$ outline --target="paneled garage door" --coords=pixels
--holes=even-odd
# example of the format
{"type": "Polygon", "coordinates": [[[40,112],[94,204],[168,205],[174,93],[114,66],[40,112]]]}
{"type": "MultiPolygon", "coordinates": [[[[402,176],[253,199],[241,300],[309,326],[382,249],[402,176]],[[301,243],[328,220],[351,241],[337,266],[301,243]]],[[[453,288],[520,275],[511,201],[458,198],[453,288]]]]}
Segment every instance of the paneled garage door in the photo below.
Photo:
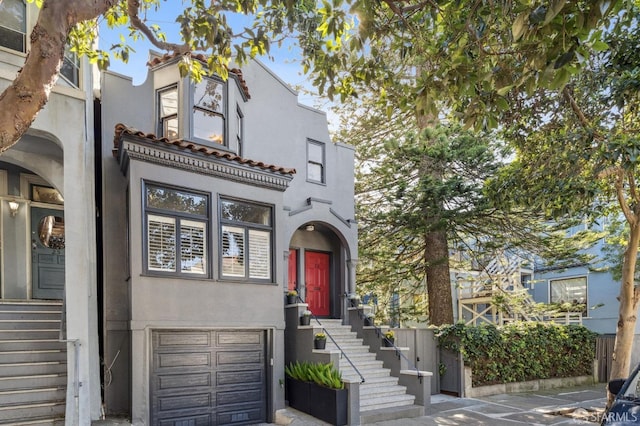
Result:
{"type": "Polygon", "coordinates": [[[266,422],[266,383],[265,330],[157,330],[152,332],[153,350],[153,359],[151,379],[151,416],[153,425],[164,426],[195,426],[252,424],[266,422]]]}

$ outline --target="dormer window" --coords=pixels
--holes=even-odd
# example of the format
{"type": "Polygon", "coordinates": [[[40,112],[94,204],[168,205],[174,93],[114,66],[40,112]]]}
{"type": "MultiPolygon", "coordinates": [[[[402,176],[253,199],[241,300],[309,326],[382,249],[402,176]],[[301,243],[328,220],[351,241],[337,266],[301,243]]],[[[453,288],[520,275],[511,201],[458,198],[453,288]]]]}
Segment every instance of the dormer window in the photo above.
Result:
{"type": "Polygon", "coordinates": [[[179,137],[178,118],[178,93],[177,84],[158,91],[158,103],[159,109],[158,113],[159,117],[159,133],[161,137],[165,137],[169,139],[175,139],[179,137]]]}
{"type": "Polygon", "coordinates": [[[26,3],[22,0],[3,0],[0,4],[0,46],[21,52],[26,52],[26,3]]]}
{"type": "Polygon", "coordinates": [[[226,145],[225,131],[226,129],[226,84],[220,80],[209,78],[205,78],[200,82],[195,84],[193,95],[193,120],[192,135],[194,139],[199,139],[212,143],[222,145],[226,145]]]}

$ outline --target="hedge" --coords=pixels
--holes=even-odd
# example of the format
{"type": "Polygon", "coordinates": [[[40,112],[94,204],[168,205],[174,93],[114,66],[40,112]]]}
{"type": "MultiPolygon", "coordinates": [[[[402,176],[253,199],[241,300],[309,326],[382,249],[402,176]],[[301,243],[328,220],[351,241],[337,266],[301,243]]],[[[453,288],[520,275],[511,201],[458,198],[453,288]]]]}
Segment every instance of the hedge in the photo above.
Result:
{"type": "Polygon", "coordinates": [[[534,322],[515,322],[502,326],[484,324],[477,326],[467,326],[461,323],[437,328],[436,333],[439,346],[444,349],[462,353],[465,365],[472,367],[472,386],[479,386],[542,379],[593,375],[593,361],[595,357],[595,343],[597,334],[580,325],[563,325],[534,322]]]}

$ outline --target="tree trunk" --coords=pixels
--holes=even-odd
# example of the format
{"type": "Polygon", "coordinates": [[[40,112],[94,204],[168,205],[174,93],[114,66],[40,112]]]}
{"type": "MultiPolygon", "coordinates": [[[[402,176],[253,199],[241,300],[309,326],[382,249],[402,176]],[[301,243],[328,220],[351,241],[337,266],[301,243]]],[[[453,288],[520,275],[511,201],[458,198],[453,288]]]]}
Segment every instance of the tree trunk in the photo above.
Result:
{"type": "MultiPolygon", "coordinates": [[[[629,375],[633,341],[637,319],[637,315],[640,296],[640,287],[636,286],[634,280],[640,235],[640,222],[636,221],[635,223],[630,223],[630,234],[624,256],[622,271],[622,279],[619,298],[620,303],[616,337],[614,347],[612,367],[610,375],[610,379],[625,378],[629,375]]],[[[608,406],[612,402],[614,395],[609,394],[608,406]]]]}
{"type": "MultiPolygon", "coordinates": [[[[429,211],[425,211],[424,215],[425,235],[425,273],[428,298],[429,324],[437,326],[448,324],[453,324],[453,307],[451,291],[448,242],[446,226],[442,225],[440,215],[435,215],[429,211]]],[[[441,181],[444,173],[443,166],[431,158],[424,158],[420,166],[420,176],[428,176],[441,181]]],[[[425,129],[434,127],[438,125],[438,118],[418,111],[417,116],[418,127],[421,132],[425,129]]],[[[440,204],[427,208],[432,211],[438,211],[443,208],[441,199],[432,202],[440,204]]]]}
{"type": "Polygon", "coordinates": [[[0,96],[0,154],[15,144],[29,128],[39,112],[47,103],[51,90],[58,78],[69,31],[76,23],[96,18],[108,10],[118,0],[45,0],[38,17],[37,22],[30,35],[30,48],[23,67],[13,82],[0,96]]]}
{"type": "Polygon", "coordinates": [[[427,292],[428,291],[429,323],[437,326],[453,323],[453,307],[451,291],[449,264],[449,259],[447,235],[445,230],[438,230],[425,233],[425,244],[426,248],[425,253],[427,292]]]}

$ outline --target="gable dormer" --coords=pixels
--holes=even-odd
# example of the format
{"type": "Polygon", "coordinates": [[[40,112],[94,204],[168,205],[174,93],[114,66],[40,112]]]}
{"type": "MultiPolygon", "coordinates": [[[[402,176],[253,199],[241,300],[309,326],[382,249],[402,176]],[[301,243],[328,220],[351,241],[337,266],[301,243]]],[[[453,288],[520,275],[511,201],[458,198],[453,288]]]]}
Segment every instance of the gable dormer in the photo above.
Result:
{"type": "MultiPolygon", "coordinates": [[[[189,77],[181,77],[178,68],[180,56],[176,55],[153,56],[149,63],[155,91],[156,119],[156,132],[159,137],[165,137],[170,140],[179,139],[192,141],[205,146],[230,151],[242,156],[243,130],[243,105],[250,97],[240,71],[235,69],[229,71],[229,78],[225,81],[216,76],[205,77],[199,82],[193,82],[189,77]]],[[[191,59],[205,61],[203,55],[196,55],[191,59]]]]}

